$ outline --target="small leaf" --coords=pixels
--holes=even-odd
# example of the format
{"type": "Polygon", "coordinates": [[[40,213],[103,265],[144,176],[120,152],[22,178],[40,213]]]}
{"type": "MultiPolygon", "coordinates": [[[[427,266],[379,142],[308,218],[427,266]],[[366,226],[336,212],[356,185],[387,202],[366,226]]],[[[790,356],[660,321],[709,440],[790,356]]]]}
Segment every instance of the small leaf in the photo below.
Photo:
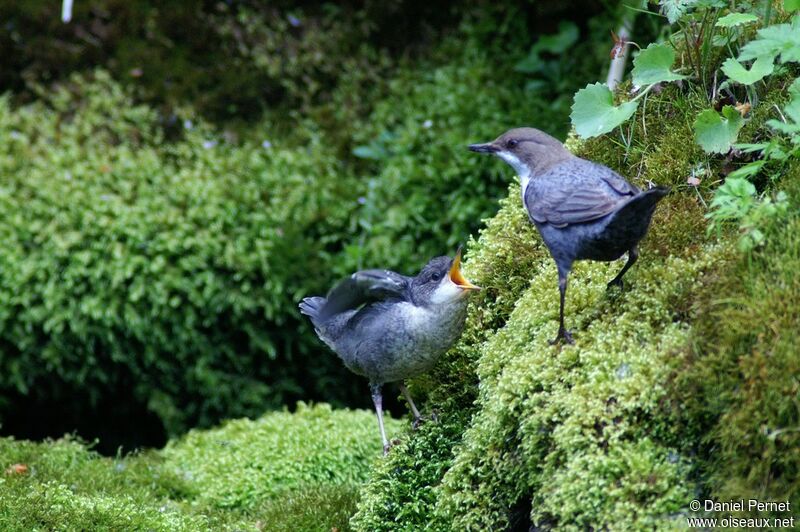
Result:
{"type": "Polygon", "coordinates": [[[757,38],[747,43],[741,50],[738,61],[745,61],[765,56],[776,57],[780,55],[780,63],[793,62],[800,62],[800,15],[796,15],[790,23],[773,25],[760,29],[757,33],[757,38]]]}
{"type": "Polygon", "coordinates": [[[752,23],[758,21],[758,17],[749,13],[731,13],[722,17],[716,22],[715,26],[729,28],[752,23]]]}
{"type": "Polygon", "coordinates": [[[729,151],[732,144],[736,139],[744,121],[738,111],[732,106],[725,106],[722,111],[722,116],[713,109],[707,109],[699,114],[694,124],[696,142],[708,153],[725,153],[729,151]]]}
{"type": "Polygon", "coordinates": [[[726,76],[738,83],[745,85],[750,85],[762,79],[774,71],[773,57],[769,56],[763,56],[756,59],[749,70],[743,66],[740,62],[732,58],[727,59],[722,65],[722,69],[726,76]]]}
{"type": "Polygon", "coordinates": [[[609,132],[630,118],[635,112],[639,103],[633,100],[614,107],[612,93],[604,84],[596,83],[587,86],[576,93],[572,107],[571,120],[578,134],[585,139],[609,132]]]}
{"type": "Polygon", "coordinates": [[[674,24],[679,19],[696,3],[696,0],[660,0],[661,11],[667,18],[670,24],[674,24]]]}
{"type": "Polygon", "coordinates": [[[685,78],[685,76],[672,72],[670,69],[675,59],[675,53],[671,46],[667,44],[660,44],[652,43],[634,59],[634,67],[632,72],[632,76],[634,85],[639,86],[647,85],[661,82],[681,80],[685,78]]]}

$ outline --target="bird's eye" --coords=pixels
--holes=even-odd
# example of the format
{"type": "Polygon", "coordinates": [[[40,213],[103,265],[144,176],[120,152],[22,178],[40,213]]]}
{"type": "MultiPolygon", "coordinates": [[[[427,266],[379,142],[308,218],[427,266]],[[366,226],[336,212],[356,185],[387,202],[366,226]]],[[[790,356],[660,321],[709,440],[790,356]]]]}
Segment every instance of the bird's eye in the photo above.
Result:
{"type": "Polygon", "coordinates": [[[506,144],[507,148],[512,149],[517,146],[518,142],[516,139],[509,139],[506,144]]]}
{"type": "Polygon", "coordinates": [[[433,274],[433,280],[438,282],[439,281],[444,277],[444,272],[438,272],[433,274]]]}

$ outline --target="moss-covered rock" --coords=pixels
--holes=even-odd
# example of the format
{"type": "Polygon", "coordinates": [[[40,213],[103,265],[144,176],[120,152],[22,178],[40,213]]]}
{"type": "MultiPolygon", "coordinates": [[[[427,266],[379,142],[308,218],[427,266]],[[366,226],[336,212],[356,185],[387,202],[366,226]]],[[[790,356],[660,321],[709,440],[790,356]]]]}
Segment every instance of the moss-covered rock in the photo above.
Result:
{"type": "MultiPolygon", "coordinates": [[[[651,183],[673,186],[673,193],[658,207],[649,236],[643,241],[640,260],[628,275],[624,292],[604,289],[622,263],[578,263],[572,274],[566,312],[577,339],[575,346],[553,347],[546,342],[557,330],[558,300],[555,266],[522,211],[517,184],[469,251],[467,268],[489,291],[473,302],[465,336],[434,374],[414,384],[428,391],[428,408],[439,411],[440,423],[407,437],[373,473],[351,524],[358,530],[482,530],[542,528],[592,529],[624,526],[642,529],[685,528],[689,501],[701,495],[720,500],[750,496],[793,501],[798,496],[796,443],[797,351],[794,347],[797,329],[796,226],[780,219],[769,235],[770,245],[748,257],[738,257],[730,234],[710,235],[707,230],[706,201],[730,167],[730,160],[707,157],[692,141],[692,118],[709,104],[704,94],[671,86],[647,100],[644,113],[626,128],[627,141],[611,135],[585,142],[571,137],[567,146],[579,155],[610,165],[642,188],[651,183]],[[687,185],[687,178],[702,169],[706,177],[698,188],[687,185]]],[[[766,135],[765,122],[784,99],[781,79],[775,79],[739,139],[746,142],[766,135]]],[[[800,181],[792,170],[781,183],[800,181]]]]}

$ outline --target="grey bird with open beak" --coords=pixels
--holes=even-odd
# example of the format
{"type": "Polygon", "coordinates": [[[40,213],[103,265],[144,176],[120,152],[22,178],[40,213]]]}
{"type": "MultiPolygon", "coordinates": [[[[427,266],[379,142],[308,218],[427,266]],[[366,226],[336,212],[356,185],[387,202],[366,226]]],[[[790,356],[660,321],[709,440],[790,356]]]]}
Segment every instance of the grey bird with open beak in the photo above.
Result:
{"type": "Polygon", "coordinates": [[[421,420],[421,416],[405,386],[403,381],[428,371],[434,364],[460,337],[465,323],[468,295],[479,288],[466,279],[461,272],[461,249],[454,258],[436,256],[413,278],[386,270],[370,270],[360,271],[341,281],[324,297],[306,297],[299,305],[301,312],[310,317],[317,334],[343,361],[346,367],[355,373],[368,378],[379,425],[385,455],[390,447],[383,424],[382,387],[385,383],[398,382],[413,414],[415,428],[421,420]]]}
{"type": "Polygon", "coordinates": [[[556,139],[535,128],[516,128],[506,132],[492,142],[470,145],[469,149],[475,152],[494,154],[514,168],[520,178],[522,201],[531,221],[537,228],[556,263],[558,271],[560,298],[559,331],[552,343],[562,340],[573,344],[572,334],[564,326],[564,308],[568,275],[575,260],[613,261],[628,253],[628,260],[616,277],[607,285],[623,287],[622,277],[638,258],[638,244],[647,232],[656,205],[670,190],[665,187],[654,187],[642,192],[608,167],[575,156],[556,139]]]}

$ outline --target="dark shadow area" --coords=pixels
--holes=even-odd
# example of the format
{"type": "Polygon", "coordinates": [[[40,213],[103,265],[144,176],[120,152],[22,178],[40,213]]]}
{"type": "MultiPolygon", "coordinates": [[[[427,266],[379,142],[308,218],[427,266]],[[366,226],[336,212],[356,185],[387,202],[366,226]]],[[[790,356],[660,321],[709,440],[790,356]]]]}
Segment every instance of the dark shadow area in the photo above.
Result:
{"type": "Polygon", "coordinates": [[[96,442],[93,448],[105,456],[115,456],[120,449],[124,454],[140,448],[161,448],[167,443],[167,434],[159,418],[143,404],[133,401],[131,390],[116,389],[94,404],[87,395],[79,390],[57,402],[46,396],[41,400],[16,393],[3,393],[9,405],[0,422],[0,436],[12,436],[17,439],[42,440],[48,438],[56,439],[68,434],[75,434],[87,442],[96,442]]]}

